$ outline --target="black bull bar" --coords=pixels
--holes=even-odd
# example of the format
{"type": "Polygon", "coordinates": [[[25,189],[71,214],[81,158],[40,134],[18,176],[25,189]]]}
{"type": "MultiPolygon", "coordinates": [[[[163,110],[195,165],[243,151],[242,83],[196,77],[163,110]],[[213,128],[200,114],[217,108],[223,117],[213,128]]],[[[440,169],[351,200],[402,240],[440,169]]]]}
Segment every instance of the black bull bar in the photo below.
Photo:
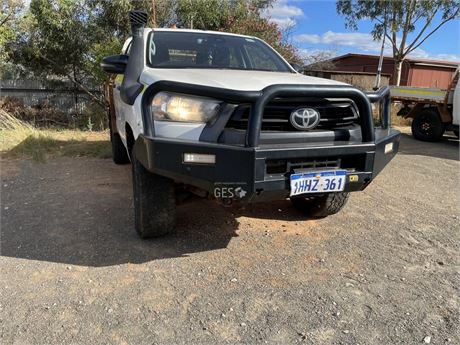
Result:
{"type": "Polygon", "coordinates": [[[159,81],[149,86],[144,93],[143,100],[143,119],[145,135],[154,137],[154,126],[150,109],[151,102],[155,94],[162,91],[180,93],[197,96],[210,97],[230,103],[249,103],[251,107],[245,143],[245,147],[258,147],[263,115],[265,106],[276,97],[307,97],[330,98],[348,98],[355,102],[359,112],[362,142],[375,142],[374,126],[371,103],[380,102],[379,110],[382,129],[388,129],[390,125],[390,90],[388,86],[384,86],[375,92],[365,93],[358,89],[348,85],[287,85],[280,84],[268,86],[260,91],[241,91],[190,84],[168,81],[159,81]]]}
{"type": "Polygon", "coordinates": [[[207,191],[212,195],[218,187],[224,184],[233,188],[241,187],[247,192],[244,201],[253,202],[284,198],[288,196],[290,188],[287,174],[272,175],[268,170],[268,162],[282,160],[288,162],[300,159],[322,159],[330,157],[352,159],[357,168],[351,170],[353,181],[349,178],[346,183],[344,191],[349,192],[363,190],[394,156],[398,150],[400,133],[390,127],[390,93],[388,87],[383,87],[376,92],[365,93],[353,87],[345,85],[332,86],[328,85],[272,85],[260,91],[239,91],[166,81],[160,81],[151,85],[145,90],[142,101],[144,133],[139,135],[135,142],[134,149],[136,158],[149,171],[207,191]],[[361,137],[348,141],[309,142],[290,144],[259,145],[262,120],[265,105],[276,97],[348,98],[354,101],[359,111],[359,124],[361,128],[361,137]],[[213,142],[184,140],[173,138],[164,138],[156,136],[151,110],[152,98],[160,91],[215,98],[227,103],[251,105],[249,120],[245,136],[245,146],[213,142]],[[186,153],[193,153],[211,155],[215,156],[215,164],[188,164],[182,159],[186,153]],[[371,103],[380,102],[380,126],[374,129],[371,103]]]}

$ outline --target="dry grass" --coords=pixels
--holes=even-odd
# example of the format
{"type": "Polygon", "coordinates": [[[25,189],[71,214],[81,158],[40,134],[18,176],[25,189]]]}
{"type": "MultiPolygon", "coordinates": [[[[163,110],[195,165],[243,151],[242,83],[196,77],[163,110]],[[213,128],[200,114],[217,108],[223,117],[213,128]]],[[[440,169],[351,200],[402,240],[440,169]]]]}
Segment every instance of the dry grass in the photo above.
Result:
{"type": "MultiPolygon", "coordinates": [[[[391,125],[394,126],[403,127],[410,126],[412,120],[408,118],[404,118],[400,116],[397,116],[397,114],[401,108],[401,106],[399,105],[392,104],[390,109],[391,115],[391,125]]],[[[373,113],[374,123],[377,125],[381,124],[380,123],[379,113],[377,107],[373,107],[373,113]]]]}
{"type": "Polygon", "coordinates": [[[399,126],[403,127],[406,126],[410,126],[412,121],[410,118],[404,118],[400,116],[397,116],[397,114],[401,108],[401,107],[402,106],[393,104],[391,107],[391,124],[394,126],[399,126]]]}
{"type": "Polygon", "coordinates": [[[66,130],[38,129],[28,124],[17,119],[6,112],[0,109],[0,152],[3,156],[10,157],[28,157],[38,161],[46,161],[48,157],[65,156],[77,157],[80,156],[87,156],[103,158],[107,158],[111,157],[110,145],[107,132],[87,132],[75,130],[66,130]]]}

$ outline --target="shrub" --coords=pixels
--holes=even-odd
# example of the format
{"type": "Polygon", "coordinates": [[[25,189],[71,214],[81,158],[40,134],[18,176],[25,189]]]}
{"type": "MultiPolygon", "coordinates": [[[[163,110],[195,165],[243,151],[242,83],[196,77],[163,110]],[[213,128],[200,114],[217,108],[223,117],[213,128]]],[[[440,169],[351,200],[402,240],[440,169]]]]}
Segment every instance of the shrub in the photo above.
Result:
{"type": "Polygon", "coordinates": [[[14,97],[4,97],[0,103],[0,108],[8,113],[12,116],[18,119],[26,122],[36,127],[43,127],[56,126],[67,127],[69,123],[65,114],[58,109],[52,106],[48,100],[42,100],[39,104],[32,106],[25,106],[22,100],[14,97]]]}
{"type": "Polygon", "coordinates": [[[67,128],[94,131],[104,130],[109,127],[105,108],[94,102],[90,102],[84,109],[82,114],[67,115],[62,111],[53,106],[47,99],[41,101],[37,105],[31,106],[26,106],[22,100],[18,98],[8,96],[0,100],[0,109],[3,110],[11,116],[17,119],[32,125],[38,128],[46,128],[50,127],[67,128]]]}

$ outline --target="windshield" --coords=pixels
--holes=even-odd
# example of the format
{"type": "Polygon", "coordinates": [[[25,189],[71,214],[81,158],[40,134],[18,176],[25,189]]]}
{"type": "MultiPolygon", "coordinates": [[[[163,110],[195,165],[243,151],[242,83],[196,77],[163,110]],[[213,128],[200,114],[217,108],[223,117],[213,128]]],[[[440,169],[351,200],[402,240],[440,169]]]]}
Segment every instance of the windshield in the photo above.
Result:
{"type": "Polygon", "coordinates": [[[293,72],[290,68],[268,45],[257,39],[236,36],[179,31],[175,32],[169,32],[155,31],[149,35],[148,46],[148,62],[151,67],[158,68],[199,68],[249,70],[257,70],[279,72],[293,72]]]}

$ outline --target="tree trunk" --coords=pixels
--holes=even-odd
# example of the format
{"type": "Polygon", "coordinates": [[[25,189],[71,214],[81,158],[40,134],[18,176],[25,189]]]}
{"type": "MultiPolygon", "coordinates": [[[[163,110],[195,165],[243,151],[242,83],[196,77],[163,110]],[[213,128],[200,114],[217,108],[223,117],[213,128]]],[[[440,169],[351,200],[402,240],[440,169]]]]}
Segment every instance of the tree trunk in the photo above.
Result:
{"type": "Polygon", "coordinates": [[[400,86],[401,76],[403,60],[399,58],[395,58],[394,69],[393,80],[393,84],[397,86],[400,86]]]}
{"type": "Polygon", "coordinates": [[[155,28],[157,27],[156,12],[156,1],[154,0],[152,0],[152,12],[151,19],[152,27],[155,28]]]}

